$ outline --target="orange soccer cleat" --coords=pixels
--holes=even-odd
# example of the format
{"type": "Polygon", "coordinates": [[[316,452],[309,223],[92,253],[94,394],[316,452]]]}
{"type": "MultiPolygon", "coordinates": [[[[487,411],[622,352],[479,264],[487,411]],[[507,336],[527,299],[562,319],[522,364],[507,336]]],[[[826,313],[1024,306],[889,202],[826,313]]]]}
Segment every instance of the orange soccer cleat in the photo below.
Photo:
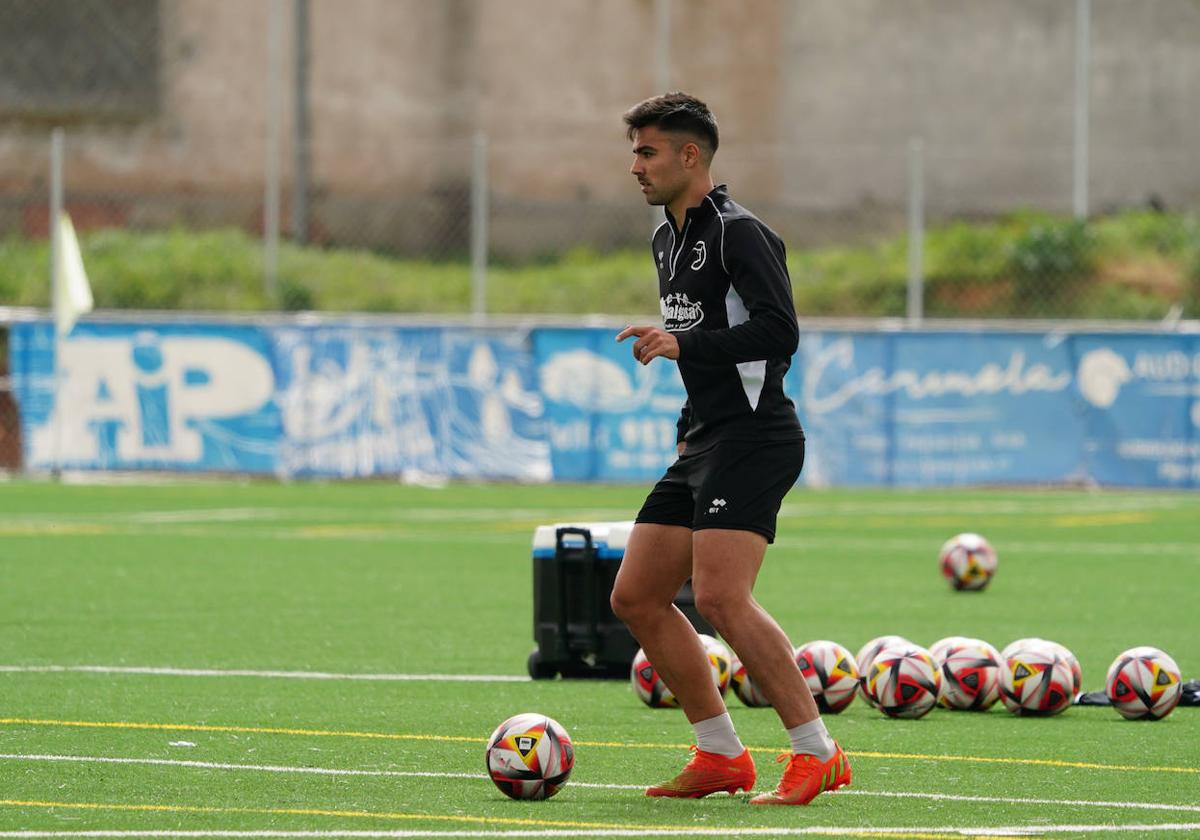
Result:
{"type": "Polygon", "coordinates": [[[732,794],[740,790],[751,791],[756,779],[755,765],[749,751],[745,750],[735,758],[699,750],[696,746],[691,746],[693,756],[681,773],[671,780],[660,785],[647,788],[646,796],[655,796],[689,798],[700,798],[719,791],[726,791],[732,794]]]}
{"type": "Polygon", "coordinates": [[[753,797],[749,802],[756,805],[807,805],[821,792],[834,790],[851,783],[851,770],[849,762],[841,748],[835,744],[835,754],[827,761],[822,762],[812,754],[782,754],[777,761],[789,760],[779,784],[774,791],[753,797]]]}

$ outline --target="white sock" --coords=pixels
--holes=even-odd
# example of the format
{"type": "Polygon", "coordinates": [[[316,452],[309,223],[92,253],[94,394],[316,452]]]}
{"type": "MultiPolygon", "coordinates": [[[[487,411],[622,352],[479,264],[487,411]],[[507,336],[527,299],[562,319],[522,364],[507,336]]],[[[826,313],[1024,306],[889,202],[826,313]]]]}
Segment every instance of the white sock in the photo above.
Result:
{"type": "Polygon", "coordinates": [[[794,727],[787,730],[794,753],[809,754],[815,755],[820,761],[827,761],[835,754],[836,748],[834,743],[827,731],[822,719],[819,717],[814,720],[794,727]]]}
{"type": "Polygon", "coordinates": [[[732,758],[741,755],[745,748],[735,732],[730,715],[727,712],[721,715],[694,723],[693,728],[696,735],[698,749],[732,758]]]}

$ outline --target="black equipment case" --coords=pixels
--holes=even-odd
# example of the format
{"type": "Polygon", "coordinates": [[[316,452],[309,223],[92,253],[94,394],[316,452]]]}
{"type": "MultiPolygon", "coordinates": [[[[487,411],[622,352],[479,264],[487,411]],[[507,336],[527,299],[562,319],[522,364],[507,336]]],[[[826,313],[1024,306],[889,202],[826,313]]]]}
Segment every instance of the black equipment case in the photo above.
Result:
{"type": "MultiPolygon", "coordinates": [[[[610,606],[611,592],[633,522],[544,525],[536,529],[533,544],[534,639],[537,646],[528,658],[527,666],[531,678],[546,679],[561,674],[566,678],[583,677],[627,678],[639,645],[622,622],[614,616],[610,606]]],[[[686,582],[674,601],[700,633],[712,635],[714,630],[696,611],[690,581],[686,582]]]]}

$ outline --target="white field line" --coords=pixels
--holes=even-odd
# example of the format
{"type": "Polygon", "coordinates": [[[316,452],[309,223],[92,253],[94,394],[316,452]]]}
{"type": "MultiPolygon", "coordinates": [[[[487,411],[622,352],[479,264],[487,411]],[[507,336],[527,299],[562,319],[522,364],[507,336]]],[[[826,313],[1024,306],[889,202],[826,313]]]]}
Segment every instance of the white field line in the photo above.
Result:
{"type": "Polygon", "coordinates": [[[1195,499],[1184,493],[1166,496],[1146,496],[1063,498],[988,499],[984,498],[956,501],[939,498],[935,503],[918,495],[885,500],[834,502],[813,501],[798,492],[780,510],[780,516],[879,515],[937,515],[1022,516],[1032,514],[1049,515],[1165,511],[1189,509],[1195,505],[1195,499]]]}
{"type": "MultiPolygon", "coordinates": [[[[496,508],[492,509],[470,508],[396,508],[373,511],[349,508],[344,509],[270,508],[228,508],[147,512],[127,514],[116,518],[135,523],[167,523],[271,520],[278,521],[294,520],[306,524],[314,521],[333,522],[349,525],[412,521],[417,522],[477,522],[530,520],[552,522],[559,513],[542,509],[496,508]]],[[[631,519],[633,514],[628,508],[595,508],[571,512],[570,518],[579,521],[601,521],[631,519]]]]}
{"type": "Polygon", "coordinates": [[[506,522],[528,520],[550,523],[558,521],[630,521],[636,511],[628,508],[597,508],[573,510],[568,513],[533,508],[392,508],[373,510],[358,508],[254,507],[234,507],[105,513],[101,515],[92,513],[32,512],[10,515],[0,515],[0,525],[77,525],[82,523],[99,525],[116,523],[129,524],[165,524],[241,522],[251,521],[272,522],[295,522],[302,525],[317,522],[344,524],[348,526],[398,522],[506,522]]]}
{"type": "MultiPolygon", "coordinates": [[[[1035,554],[1052,555],[1057,559],[1068,560],[1072,559],[1087,560],[1096,555],[1139,556],[1175,555],[1200,559],[1200,543],[1177,543],[1061,542],[1005,541],[1000,550],[1005,554],[1035,554]]],[[[773,545],[796,549],[823,547],[852,548],[867,551],[886,549],[901,551],[929,551],[932,544],[930,540],[913,538],[907,539],[824,536],[778,537],[773,545]]]]}
{"type": "MultiPolygon", "coordinates": [[[[486,774],[421,771],[372,770],[230,763],[167,759],[41,754],[0,754],[0,760],[19,762],[60,762],[179,767],[196,769],[335,776],[458,779],[485,782],[490,781],[486,774]]],[[[1016,797],[997,797],[918,792],[870,791],[845,788],[832,793],[837,796],[860,796],[894,798],[917,798],[930,800],[998,804],[1067,806],[1096,808],[1200,813],[1200,805],[1093,800],[1074,800],[1016,797]]],[[[647,785],[570,782],[571,787],[581,788],[643,791],[647,785]]]]}
{"type": "MultiPolygon", "coordinates": [[[[315,508],[267,506],[184,509],[105,514],[27,513],[0,517],[0,524],[106,523],[121,522],[153,524],[295,520],[299,522],[328,521],[351,523],[399,521],[452,522],[477,522],[522,520],[555,521],[602,521],[631,519],[635,511],[625,507],[597,507],[567,511],[540,508],[484,507],[460,508],[438,507],[398,507],[375,510],[356,508],[315,508]]],[[[1049,498],[963,501],[939,500],[935,510],[918,497],[858,502],[795,501],[781,506],[781,517],[824,517],[835,515],[921,516],[935,513],[940,517],[951,515],[1000,516],[1055,515],[1188,510],[1196,503],[1193,497],[1184,495],[1069,498],[1049,498]]]]}
{"type": "Polygon", "coordinates": [[[882,835],[896,835],[900,837],[995,836],[1032,837],[1050,833],[1135,833],[1147,835],[1159,832],[1200,831],[1200,823],[1122,824],[982,827],[842,826],[781,827],[672,827],[660,829],[649,828],[500,830],[341,830],[313,831],[253,830],[89,830],[67,831],[0,831],[0,838],[132,838],[155,837],[194,838],[459,838],[499,837],[503,838],[701,836],[799,836],[874,837],[882,835]]]}
{"type": "Polygon", "coordinates": [[[234,677],[379,682],[481,682],[485,683],[508,682],[531,682],[531,677],[518,675],[434,674],[364,674],[271,670],[229,669],[197,669],[165,667],[80,665],[71,666],[51,665],[0,665],[0,673],[80,673],[196,677],[234,677]]]}
{"type": "MultiPolygon", "coordinates": [[[[174,523],[170,533],[175,536],[198,538],[284,540],[324,540],[370,542],[438,542],[449,540],[461,543],[496,545],[529,544],[531,533],[476,532],[469,529],[412,532],[390,527],[393,523],[386,520],[330,521],[324,523],[304,522],[289,526],[281,522],[275,528],[247,527],[233,531],[206,528],[204,521],[184,524],[182,520],[174,523]]],[[[1057,558],[1086,560],[1097,555],[1129,557],[1179,556],[1200,561],[1200,544],[1189,542],[1048,542],[1006,541],[1001,550],[1007,554],[1051,555],[1057,558]]],[[[19,531],[24,534],[73,535],[86,528],[89,536],[162,537],[162,531],[134,522],[120,523],[117,517],[102,520],[97,518],[13,519],[0,518],[0,531],[19,531]]],[[[928,539],[807,535],[777,538],[775,546],[790,549],[836,548],[863,551],[929,552],[939,547],[928,539]]],[[[528,562],[528,554],[512,558],[528,562]]]]}
{"type": "Polygon", "coordinates": [[[941,801],[972,802],[995,804],[1041,805],[1143,810],[1153,810],[1200,813],[1200,805],[1093,800],[1074,800],[1016,797],[998,797],[916,792],[868,791],[844,788],[831,793],[836,796],[866,796],[896,798],[917,798],[941,801]]]}

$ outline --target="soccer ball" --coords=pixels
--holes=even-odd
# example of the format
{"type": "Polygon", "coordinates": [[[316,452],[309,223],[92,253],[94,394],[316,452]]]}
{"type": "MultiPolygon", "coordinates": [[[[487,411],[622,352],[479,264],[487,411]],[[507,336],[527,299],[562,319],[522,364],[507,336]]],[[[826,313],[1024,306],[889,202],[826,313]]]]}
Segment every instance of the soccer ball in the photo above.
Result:
{"type": "Polygon", "coordinates": [[[631,666],[631,683],[636,694],[645,704],[653,708],[675,708],[679,706],[678,701],[662,679],[642,649],[638,649],[631,666]]]}
{"type": "Polygon", "coordinates": [[[1082,673],[1079,661],[1071,651],[1059,643],[1038,637],[1029,637],[1016,640],[1008,645],[1000,652],[1002,661],[1007,659],[1014,652],[1018,650],[1031,647],[1035,648],[1042,647],[1053,651],[1067,662],[1072,675],[1072,696],[1079,694],[1082,684],[1082,673]]]}
{"type": "Polygon", "coordinates": [[[796,648],[794,655],[796,662],[805,678],[821,712],[836,714],[843,710],[852,702],[859,687],[859,676],[856,663],[849,650],[833,641],[818,640],[809,642],[796,648]]]}
{"type": "MultiPolygon", "coordinates": [[[[630,678],[635,693],[645,704],[653,708],[677,708],[679,704],[677,699],[662,679],[642,649],[638,649],[631,666],[630,678]]],[[[732,658],[726,646],[712,637],[701,635],[701,640],[711,667],[714,684],[723,696],[730,684],[732,658]]]]}
{"type": "Polygon", "coordinates": [[[1182,694],[1182,674],[1173,658],[1160,649],[1148,646],[1140,646],[1125,651],[1116,658],[1108,670],[1106,678],[1106,692],[1114,708],[1125,718],[1131,720],[1160,720],[1169,714],[1179,702],[1182,694]]]}
{"type": "Polygon", "coordinates": [[[953,537],[944,544],[940,553],[940,562],[942,574],[947,578],[954,589],[962,591],[982,590],[995,574],[997,566],[997,556],[990,544],[980,534],[964,533],[953,537]]]}
{"type": "Polygon", "coordinates": [[[868,641],[858,652],[855,657],[857,669],[860,676],[860,692],[865,700],[873,707],[878,708],[878,705],[867,690],[866,678],[870,670],[870,666],[876,655],[885,647],[892,645],[912,645],[910,641],[901,636],[895,635],[884,635],[868,641]]]}
{"type": "Polygon", "coordinates": [[[744,704],[750,707],[768,707],[772,705],[757,685],[753,682],[744,665],[735,656],[731,664],[731,684],[735,693],[744,704]]]}
{"type": "Polygon", "coordinates": [[[967,637],[959,636],[950,636],[939,640],[930,645],[928,649],[936,664],[940,667],[950,649],[961,646],[967,642],[974,641],[967,637]]]}
{"type": "Polygon", "coordinates": [[[707,634],[699,634],[700,638],[713,669],[717,687],[723,697],[726,693],[730,684],[732,673],[732,663],[733,659],[729,649],[724,643],[707,634]]]}
{"type": "Polygon", "coordinates": [[[1051,716],[1060,713],[1070,705],[1073,695],[1073,678],[1069,663],[1054,647],[1044,643],[1022,645],[1011,651],[1005,659],[1000,670],[1000,696],[1006,708],[1014,714],[1051,716]]]}
{"type": "Polygon", "coordinates": [[[1046,640],[1036,637],[1028,637],[1018,639],[1010,643],[1000,651],[1002,659],[1006,659],[1015,651],[1022,648],[1047,644],[1046,640]]]}
{"type": "Polygon", "coordinates": [[[511,798],[521,800],[547,799],[554,795],[566,784],[574,765],[574,748],[567,731],[554,719],[538,713],[524,713],[508,718],[495,729],[488,741],[485,753],[487,769],[490,777],[500,791],[511,798]]]}
{"type": "Polygon", "coordinates": [[[957,710],[984,711],[991,707],[999,698],[1000,673],[1002,658],[991,644],[981,640],[966,639],[947,648],[940,663],[942,678],[941,692],[938,699],[939,704],[946,708],[957,710]]]}
{"type": "Polygon", "coordinates": [[[915,719],[924,716],[936,705],[941,683],[941,673],[927,650],[917,645],[907,644],[886,647],[875,656],[865,677],[865,684],[868,696],[881,711],[890,717],[915,719]]]}
{"type": "Polygon", "coordinates": [[[1077,658],[1069,649],[1057,642],[1049,640],[1044,640],[1043,643],[1051,648],[1062,658],[1066,661],[1072,676],[1072,697],[1080,693],[1082,683],[1082,673],[1080,664],[1077,658]]]}

